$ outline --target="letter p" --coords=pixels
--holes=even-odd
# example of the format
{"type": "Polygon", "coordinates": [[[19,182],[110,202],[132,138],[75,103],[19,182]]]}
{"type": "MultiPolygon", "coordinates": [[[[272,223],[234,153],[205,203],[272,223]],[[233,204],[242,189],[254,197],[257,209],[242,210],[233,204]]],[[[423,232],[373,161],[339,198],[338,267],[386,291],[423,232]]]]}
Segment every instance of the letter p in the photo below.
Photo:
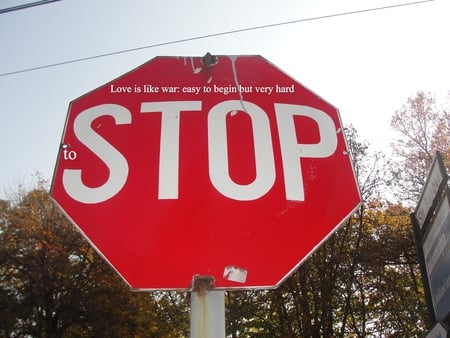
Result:
{"type": "Polygon", "coordinates": [[[335,152],[337,145],[337,137],[334,123],[330,116],[320,110],[308,106],[287,104],[274,103],[280,142],[285,184],[286,199],[296,201],[305,201],[303,180],[300,159],[303,158],[322,158],[330,156],[335,152]],[[297,140],[294,119],[296,115],[312,118],[318,125],[320,137],[320,142],[313,144],[299,144],[297,140]]]}

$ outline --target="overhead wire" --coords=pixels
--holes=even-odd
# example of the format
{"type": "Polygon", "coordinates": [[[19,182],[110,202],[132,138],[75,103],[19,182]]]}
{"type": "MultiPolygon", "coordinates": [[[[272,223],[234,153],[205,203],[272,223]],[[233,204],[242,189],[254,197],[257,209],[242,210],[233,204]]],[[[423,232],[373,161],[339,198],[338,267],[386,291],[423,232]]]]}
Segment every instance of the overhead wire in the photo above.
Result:
{"type": "Polygon", "coordinates": [[[12,6],[5,8],[0,8],[0,14],[6,13],[10,12],[38,6],[43,5],[49,4],[53,2],[60,1],[62,0],[40,0],[42,1],[37,1],[26,3],[20,5],[12,6]]]}
{"type": "Polygon", "coordinates": [[[234,34],[269,28],[305,22],[333,18],[338,17],[365,13],[390,9],[421,4],[436,1],[434,0],[421,0],[419,1],[390,5],[379,7],[358,10],[338,13],[294,20],[262,25],[214,33],[179,39],[143,46],[127,49],[95,55],[69,60],[18,70],[0,74],[0,77],[39,70],[47,68],[55,67],[100,58],[133,52],[141,50],[153,48],[187,42],[221,36],[234,34]]]}

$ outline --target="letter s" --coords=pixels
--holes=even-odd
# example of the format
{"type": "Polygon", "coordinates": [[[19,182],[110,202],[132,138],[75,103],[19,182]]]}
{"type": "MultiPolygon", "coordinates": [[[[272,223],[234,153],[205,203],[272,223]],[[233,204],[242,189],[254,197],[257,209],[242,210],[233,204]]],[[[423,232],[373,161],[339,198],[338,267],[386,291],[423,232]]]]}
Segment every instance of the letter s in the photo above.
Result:
{"type": "Polygon", "coordinates": [[[126,158],[115,148],[91,128],[92,121],[101,116],[109,115],[113,117],[116,124],[127,124],[131,123],[131,113],[125,107],[115,104],[102,104],[85,110],[78,115],[74,121],[74,132],[79,141],[87,147],[103,161],[109,170],[109,176],[107,181],[101,186],[92,188],[87,186],[82,182],[81,175],[81,169],[65,169],[62,178],[64,187],[67,193],[74,199],[82,203],[91,204],[102,202],[108,200],[119,192],[123,187],[126,182],[128,175],[128,164],[126,158]]]}

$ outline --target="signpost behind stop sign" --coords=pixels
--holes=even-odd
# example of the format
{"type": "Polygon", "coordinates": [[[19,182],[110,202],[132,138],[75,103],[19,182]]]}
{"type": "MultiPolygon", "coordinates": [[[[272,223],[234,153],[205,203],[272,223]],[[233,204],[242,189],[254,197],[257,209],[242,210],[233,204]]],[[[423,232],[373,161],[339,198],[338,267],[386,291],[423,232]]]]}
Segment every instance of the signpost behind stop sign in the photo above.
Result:
{"type": "Polygon", "coordinates": [[[213,276],[216,289],[275,288],[297,268],[359,205],[360,197],[338,110],[297,82],[260,56],[220,56],[212,63],[206,63],[196,57],[159,57],[73,101],[70,105],[52,184],[51,195],[71,220],[133,289],[188,290],[195,275],[213,276]]]}

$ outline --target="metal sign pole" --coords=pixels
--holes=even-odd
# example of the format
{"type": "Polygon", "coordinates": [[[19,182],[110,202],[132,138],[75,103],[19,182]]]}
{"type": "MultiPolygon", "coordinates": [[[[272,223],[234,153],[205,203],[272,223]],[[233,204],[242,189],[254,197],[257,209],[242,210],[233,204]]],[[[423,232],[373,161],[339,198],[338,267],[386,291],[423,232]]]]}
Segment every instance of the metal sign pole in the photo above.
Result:
{"type": "Polygon", "coordinates": [[[194,276],[193,283],[193,288],[191,292],[190,315],[190,332],[191,338],[225,338],[225,295],[224,291],[214,291],[214,278],[210,276],[194,276]]]}

